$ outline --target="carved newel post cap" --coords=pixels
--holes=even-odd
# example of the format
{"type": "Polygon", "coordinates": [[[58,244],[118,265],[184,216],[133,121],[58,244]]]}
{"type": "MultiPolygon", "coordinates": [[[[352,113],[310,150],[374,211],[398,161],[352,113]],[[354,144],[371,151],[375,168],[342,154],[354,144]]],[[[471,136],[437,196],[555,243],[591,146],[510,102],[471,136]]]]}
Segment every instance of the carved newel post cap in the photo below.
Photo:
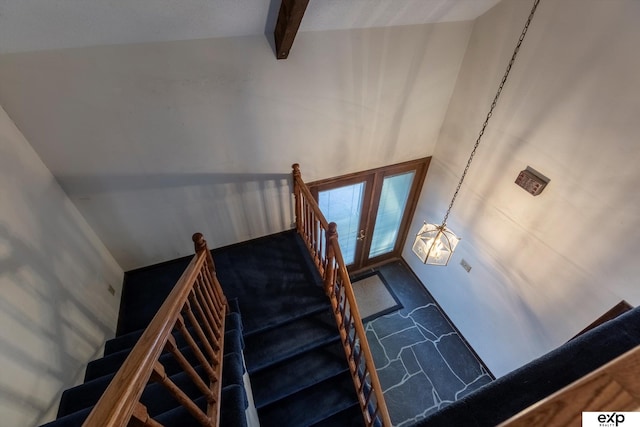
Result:
{"type": "Polygon", "coordinates": [[[192,240],[196,248],[201,248],[205,246],[206,244],[203,234],[198,232],[199,233],[194,233],[192,237],[192,240]]]}

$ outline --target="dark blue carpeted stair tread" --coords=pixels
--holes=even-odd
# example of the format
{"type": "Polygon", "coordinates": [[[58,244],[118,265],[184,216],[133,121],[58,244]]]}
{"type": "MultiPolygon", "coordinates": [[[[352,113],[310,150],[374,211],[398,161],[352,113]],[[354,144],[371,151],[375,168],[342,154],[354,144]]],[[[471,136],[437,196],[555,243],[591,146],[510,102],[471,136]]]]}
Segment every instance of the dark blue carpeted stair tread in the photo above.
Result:
{"type": "MultiPolygon", "coordinates": [[[[364,427],[365,425],[364,418],[359,404],[355,402],[355,404],[311,426],[312,427],[334,427],[338,426],[343,427],[364,427]]],[[[376,426],[382,427],[381,424],[376,424],[376,426]]]]}
{"type": "MultiPolygon", "coordinates": [[[[105,348],[104,355],[106,356],[124,350],[133,348],[146,329],[140,329],[109,340],[105,344],[105,348]]],[[[243,324],[241,316],[238,312],[230,312],[225,319],[225,331],[236,330],[243,331],[243,324]]],[[[173,332],[178,344],[181,348],[186,342],[179,332],[173,332]]],[[[197,338],[193,327],[187,328],[194,338],[197,338]]]]}
{"type": "Polygon", "coordinates": [[[191,257],[186,257],[158,265],[126,272],[122,292],[116,336],[120,336],[139,329],[145,329],[165,300],[190,262],[191,257]]]}
{"type": "MultiPolygon", "coordinates": [[[[58,412],[58,417],[62,417],[87,407],[95,405],[113,379],[114,373],[88,382],[72,388],[65,390],[62,395],[58,412]]],[[[147,386],[142,396],[141,401],[148,406],[148,410],[150,414],[157,413],[162,410],[162,404],[167,402],[171,405],[174,399],[160,384],[153,383],[147,386]]],[[[191,396],[199,393],[197,389],[186,373],[182,372],[171,376],[171,380],[181,387],[185,392],[191,396]]],[[[204,380],[204,370],[200,367],[195,367],[204,380]]]]}
{"type": "Polygon", "coordinates": [[[244,378],[243,378],[245,371],[243,356],[239,353],[230,353],[225,355],[223,361],[222,382],[222,386],[224,386],[236,384],[244,387],[244,378]]]}
{"type": "MultiPolygon", "coordinates": [[[[79,406],[85,406],[90,403],[89,410],[101,395],[112,379],[114,375],[108,375],[86,386],[83,384],[66,392],[61,402],[58,415],[61,419],[60,424],[54,424],[59,426],[81,425],[88,414],[87,408],[77,410],[79,406]]],[[[244,369],[242,355],[238,353],[231,353],[224,356],[223,365],[223,387],[234,385],[244,387],[243,378],[244,369]]],[[[144,394],[142,400],[147,402],[150,413],[164,412],[166,407],[173,408],[176,404],[173,397],[157,384],[150,384],[144,394]]],[[[187,377],[183,374],[178,376],[173,374],[171,378],[178,384],[186,385],[185,391],[191,390],[192,393],[197,393],[193,385],[187,377]]],[[[204,379],[204,370],[198,367],[197,370],[204,379]]]]}
{"type": "MultiPolygon", "coordinates": [[[[264,333],[272,329],[275,329],[284,324],[292,322],[305,317],[326,311],[330,306],[327,297],[323,295],[322,299],[313,303],[309,303],[306,307],[294,311],[281,313],[278,315],[274,315],[271,321],[257,321],[246,322],[249,326],[244,331],[244,337],[247,338],[253,335],[264,333]]],[[[261,302],[255,301],[256,306],[262,305],[263,306],[270,305],[271,301],[265,304],[264,300],[261,302]]],[[[259,310],[257,306],[254,310],[259,310]]]]}
{"type": "Polygon", "coordinates": [[[258,371],[316,347],[324,345],[339,339],[336,325],[331,309],[299,319],[263,333],[252,335],[245,339],[245,361],[250,375],[258,371]]]}
{"type": "Polygon", "coordinates": [[[62,393],[57,415],[58,418],[63,417],[88,407],[95,405],[110,383],[115,374],[111,374],[93,380],[89,382],[70,388],[66,390],[62,393]]]}
{"type": "Polygon", "coordinates": [[[343,348],[339,341],[337,341],[320,348],[315,348],[311,351],[303,353],[251,376],[251,381],[255,405],[258,409],[278,400],[298,392],[314,384],[348,371],[348,367],[343,348]]]}
{"type": "Polygon", "coordinates": [[[40,426],[41,427],[80,427],[84,422],[89,415],[94,406],[90,406],[79,411],[77,411],[40,426]]]}
{"type": "MultiPolygon", "coordinates": [[[[85,383],[106,375],[112,374],[118,371],[130,353],[131,349],[127,349],[93,361],[88,364],[85,373],[85,383]]],[[[163,353],[159,359],[160,363],[164,366],[168,376],[183,370],[173,355],[169,353],[163,353]]],[[[199,363],[193,351],[190,347],[186,346],[179,349],[192,365],[198,365],[199,363]]]]}
{"type": "Polygon", "coordinates": [[[310,267],[308,260],[309,256],[300,250],[297,245],[300,238],[294,230],[211,251],[217,266],[217,274],[227,298],[238,298],[239,300],[246,332],[252,332],[266,323],[279,322],[290,315],[303,314],[309,305],[326,300],[322,288],[322,281],[316,269],[310,267]]]}
{"type": "Polygon", "coordinates": [[[357,403],[357,398],[352,380],[349,373],[343,373],[306,389],[301,392],[275,402],[258,410],[261,427],[291,427],[308,426],[330,417],[357,403]]]}
{"type": "Polygon", "coordinates": [[[241,302],[242,312],[248,314],[244,317],[245,329],[245,334],[251,334],[260,332],[274,327],[291,319],[300,318],[321,310],[328,306],[328,300],[324,292],[308,285],[307,290],[310,292],[306,295],[301,295],[301,292],[275,295],[266,295],[256,300],[250,300],[241,302]]]}
{"type": "Polygon", "coordinates": [[[104,357],[114,353],[124,350],[133,348],[137,342],[144,331],[144,328],[139,330],[135,331],[110,339],[105,342],[104,357]]]}
{"type": "MultiPolygon", "coordinates": [[[[222,394],[220,424],[221,427],[247,427],[246,412],[246,402],[243,388],[236,385],[233,385],[222,388],[222,394]]],[[[154,417],[155,420],[166,427],[202,427],[189,412],[184,407],[180,406],[154,417]]],[[[202,411],[206,413],[206,400],[203,396],[194,401],[202,411]]]]}

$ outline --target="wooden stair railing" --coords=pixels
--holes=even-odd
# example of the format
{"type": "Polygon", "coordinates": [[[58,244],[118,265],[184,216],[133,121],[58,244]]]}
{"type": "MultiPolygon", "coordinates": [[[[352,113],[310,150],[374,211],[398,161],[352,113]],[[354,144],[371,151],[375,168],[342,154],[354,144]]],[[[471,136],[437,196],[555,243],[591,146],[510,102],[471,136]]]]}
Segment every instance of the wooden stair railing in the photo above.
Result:
{"type": "Polygon", "coordinates": [[[308,188],[302,179],[298,164],[293,164],[293,172],[296,224],[297,232],[301,235],[324,282],[325,290],[330,299],[354,384],[366,426],[382,425],[388,427],[392,425],[382,391],[357,305],[347,269],[338,243],[336,223],[328,223],[308,188]]]}
{"type": "Polygon", "coordinates": [[[157,427],[161,425],[150,417],[145,406],[139,401],[148,382],[161,383],[191,415],[203,426],[219,426],[225,319],[227,311],[227,302],[216,276],[215,265],[201,233],[195,233],[193,237],[196,253],[177,283],[135,346],[82,426],[124,426],[128,425],[157,427]],[[165,374],[163,366],[158,360],[164,350],[170,352],[206,399],[208,404],[206,413],[165,374]],[[204,381],[175,345],[174,330],[183,336],[206,373],[208,384],[204,381]],[[197,337],[191,336],[190,328],[197,337]]]}

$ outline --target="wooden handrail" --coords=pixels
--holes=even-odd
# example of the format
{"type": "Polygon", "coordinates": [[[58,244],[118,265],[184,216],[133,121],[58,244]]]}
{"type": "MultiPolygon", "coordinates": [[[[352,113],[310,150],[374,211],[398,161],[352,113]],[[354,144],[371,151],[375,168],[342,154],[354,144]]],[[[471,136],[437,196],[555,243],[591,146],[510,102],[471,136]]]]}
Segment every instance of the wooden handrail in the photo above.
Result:
{"type": "Polygon", "coordinates": [[[293,175],[295,200],[296,228],[303,239],[310,254],[323,280],[326,292],[330,300],[336,320],[363,416],[366,426],[373,426],[379,423],[386,427],[392,425],[363,325],[347,269],[338,243],[336,223],[328,223],[308,188],[302,179],[298,164],[293,164],[293,175]]]}
{"type": "MultiPolygon", "coordinates": [[[[202,323],[206,328],[214,328],[220,340],[224,340],[224,322],[227,310],[226,300],[215,274],[215,269],[211,255],[201,234],[196,232],[193,237],[196,253],[169,295],[150,323],[98,402],[82,426],[120,427],[128,425],[132,421],[139,425],[152,426],[160,425],[149,417],[145,407],[139,401],[147,384],[152,380],[162,383],[190,413],[204,426],[215,426],[219,424],[222,361],[223,357],[222,343],[204,343],[205,350],[201,350],[193,340],[186,339],[195,352],[214,351],[214,356],[205,370],[214,374],[209,374],[209,393],[204,394],[209,402],[207,413],[202,412],[197,405],[171,382],[164,373],[164,369],[158,360],[165,349],[176,355],[175,341],[172,335],[174,328],[185,333],[184,320],[181,313],[186,312],[190,320],[190,324],[199,331],[202,323]],[[209,315],[201,314],[197,320],[190,311],[190,300],[204,306],[209,315]]],[[[192,376],[196,373],[191,366],[184,369],[200,387],[204,384],[192,376]]],[[[176,356],[179,363],[186,363],[182,357],[176,356]]],[[[202,334],[199,339],[205,338],[202,334]]]]}

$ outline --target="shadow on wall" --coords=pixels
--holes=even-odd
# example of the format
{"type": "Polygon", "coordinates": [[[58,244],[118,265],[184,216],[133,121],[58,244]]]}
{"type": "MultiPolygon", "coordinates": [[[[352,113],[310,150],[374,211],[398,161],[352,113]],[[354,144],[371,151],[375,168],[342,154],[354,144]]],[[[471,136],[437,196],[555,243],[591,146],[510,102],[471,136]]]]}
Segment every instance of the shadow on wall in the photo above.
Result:
{"type": "Polygon", "coordinates": [[[281,3],[281,0],[271,0],[269,6],[267,17],[265,24],[264,34],[274,54],[274,60],[276,55],[276,48],[275,44],[274,33],[278,17],[280,7],[281,3]]]}
{"type": "MultiPolygon", "coordinates": [[[[535,22],[510,77],[456,206],[450,226],[465,237],[461,246],[488,257],[498,280],[483,287],[506,297],[520,320],[519,310],[526,310],[522,316],[531,326],[532,357],[550,349],[567,340],[617,301],[634,295],[632,286],[618,287],[625,292],[616,294],[611,282],[634,283],[637,276],[622,276],[618,270],[621,262],[611,263],[610,247],[602,243],[602,236],[607,236],[606,241],[624,243],[615,251],[631,255],[637,253],[637,218],[626,213],[635,211],[630,195],[617,191],[595,191],[603,181],[625,183],[638,176],[625,171],[633,170],[632,161],[620,158],[617,168],[608,167],[607,162],[614,158],[610,153],[630,145],[608,113],[625,106],[633,112],[633,105],[599,82],[614,80],[619,70],[609,64],[601,65],[593,60],[630,37],[611,38],[620,19],[612,18],[590,33],[595,42],[576,45],[570,61],[557,61],[566,51],[551,49],[553,32],[544,32],[535,22]],[[537,199],[524,194],[512,184],[517,172],[527,165],[522,159],[536,158],[542,165],[532,164],[544,171],[551,170],[551,186],[537,199]],[[606,149],[596,147],[593,134],[621,136],[608,140],[606,149]],[[612,212],[617,211],[616,219],[611,221],[612,212]]],[[[444,174],[452,187],[456,183],[464,165],[448,162],[444,174]]],[[[439,158],[465,160],[466,156],[454,154],[463,146],[441,144],[437,148],[446,155],[439,158]]],[[[492,48],[499,51],[504,63],[513,46],[508,43],[498,49],[499,38],[492,48]]],[[[482,71],[468,68],[466,79],[470,82],[482,71]]],[[[457,123],[452,122],[446,130],[455,137],[457,123]]],[[[498,76],[504,71],[500,63],[490,74],[498,76]]],[[[631,265],[631,257],[616,260],[631,265]]],[[[436,171],[437,162],[432,162],[429,172],[436,171]]],[[[487,83],[485,93],[492,94],[492,88],[487,83]]],[[[464,144],[470,152],[473,139],[464,144]]],[[[467,111],[466,117],[476,117],[467,111]]],[[[444,199],[451,198],[452,190],[444,199]]]]}
{"type": "MultiPolygon", "coordinates": [[[[5,423],[9,420],[31,420],[29,425],[38,425],[54,415],[60,398],[61,391],[74,385],[81,374],[86,361],[97,357],[104,339],[113,333],[105,318],[98,315],[99,307],[90,307],[82,297],[95,290],[90,289],[94,283],[83,283],[82,272],[76,272],[71,261],[80,265],[91,265],[95,263],[94,250],[87,242],[68,242],[59,246],[44,243],[41,247],[34,242],[24,241],[12,233],[8,225],[0,222],[0,287],[3,296],[0,300],[0,320],[2,327],[0,338],[0,358],[2,362],[2,379],[0,383],[0,405],[5,423]],[[80,249],[71,254],[67,249],[70,245],[80,249]],[[63,275],[56,274],[64,269],[63,275]]],[[[65,224],[61,217],[52,213],[51,227],[57,227],[57,233],[65,234],[69,224],[65,224]]]]}
{"type": "Polygon", "coordinates": [[[193,250],[190,236],[196,231],[203,232],[211,248],[218,247],[278,232],[292,228],[294,217],[292,199],[293,186],[290,174],[269,174],[198,173],[194,174],[103,175],[69,176],[57,177],[61,186],[88,220],[93,228],[119,263],[125,270],[140,267],[190,254],[193,250]]]}

